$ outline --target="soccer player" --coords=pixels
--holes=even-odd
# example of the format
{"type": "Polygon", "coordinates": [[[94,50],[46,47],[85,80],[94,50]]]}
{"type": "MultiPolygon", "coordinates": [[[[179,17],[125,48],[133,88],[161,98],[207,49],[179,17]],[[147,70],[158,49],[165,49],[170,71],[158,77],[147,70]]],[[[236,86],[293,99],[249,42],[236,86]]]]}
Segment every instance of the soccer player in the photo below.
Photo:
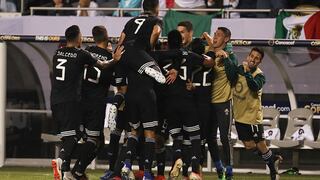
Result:
{"type": "MultiPolygon", "coordinates": [[[[177,79],[171,84],[167,86],[165,90],[166,97],[166,114],[168,118],[168,125],[169,131],[173,139],[173,163],[172,168],[170,172],[170,178],[174,179],[178,177],[180,172],[180,169],[182,165],[182,150],[183,136],[182,131],[185,131],[189,138],[190,138],[192,151],[189,156],[191,160],[192,169],[192,173],[190,175],[190,179],[202,179],[199,175],[200,142],[200,130],[199,123],[193,101],[191,93],[186,87],[187,79],[191,79],[191,73],[194,68],[198,66],[202,66],[205,61],[203,57],[187,51],[184,51],[184,56],[181,61],[177,79]]],[[[181,34],[176,30],[172,30],[168,35],[168,44],[171,49],[175,48],[177,49],[181,48],[182,44],[182,39],[181,34]],[[172,40],[175,43],[171,43],[172,40]]],[[[161,65],[163,69],[168,71],[174,67],[174,60],[172,62],[166,65],[161,65]]]]}
{"type": "Polygon", "coordinates": [[[219,127],[220,135],[220,139],[222,144],[223,150],[224,159],[226,168],[226,179],[233,179],[232,163],[232,150],[231,137],[232,115],[231,99],[232,97],[232,86],[234,85],[234,81],[232,77],[236,76],[236,71],[234,66],[227,66],[230,64],[237,64],[237,61],[233,53],[231,48],[228,44],[231,37],[231,33],[230,30],[224,27],[218,27],[214,34],[213,39],[206,33],[203,34],[207,41],[210,46],[211,44],[211,50],[207,53],[216,58],[216,63],[213,69],[214,77],[212,84],[212,93],[211,97],[212,109],[211,108],[212,116],[211,114],[212,120],[208,124],[208,132],[207,141],[209,150],[212,157],[217,170],[217,172],[219,179],[222,179],[224,175],[224,168],[219,156],[219,151],[217,141],[217,130],[219,127]]]}
{"type": "Polygon", "coordinates": [[[179,22],[177,26],[177,29],[180,33],[182,37],[182,39],[183,47],[187,48],[189,51],[191,48],[190,46],[193,39],[193,26],[191,22],[189,21],[181,21],[183,22],[179,22]]]}
{"type": "Polygon", "coordinates": [[[144,179],[152,179],[151,172],[151,168],[155,147],[155,130],[158,124],[157,114],[156,97],[153,87],[154,85],[154,79],[160,83],[165,83],[166,79],[162,74],[156,62],[149,54],[154,47],[157,40],[161,32],[162,21],[157,16],[159,12],[159,0],[148,0],[143,2],[144,13],[139,16],[135,17],[128,21],[120,37],[119,44],[123,44],[125,46],[126,50],[123,55],[122,70],[126,72],[128,80],[128,89],[126,95],[126,107],[128,111],[129,123],[131,127],[131,132],[128,137],[127,144],[127,151],[125,157],[124,165],[122,169],[122,177],[129,179],[134,179],[131,166],[133,157],[135,156],[138,142],[138,129],[141,125],[143,129],[143,134],[145,138],[144,149],[144,179]]]}
{"type": "MultiPolygon", "coordinates": [[[[195,69],[192,73],[191,82],[190,80],[191,85],[191,89],[193,92],[193,96],[195,104],[197,110],[197,114],[200,122],[201,138],[201,154],[200,165],[203,166],[204,160],[206,153],[205,148],[207,132],[208,128],[208,124],[211,119],[211,93],[212,89],[213,71],[211,67],[200,66],[195,69]]],[[[205,53],[205,45],[203,39],[197,38],[191,42],[190,47],[192,51],[200,55],[205,53]]]]}
{"type": "MultiPolygon", "coordinates": [[[[92,66],[87,66],[84,70],[82,85],[81,100],[81,112],[82,123],[86,137],[84,145],[83,145],[79,159],[73,169],[73,173],[76,178],[81,178],[84,174],[85,170],[90,163],[96,156],[98,150],[103,147],[104,141],[103,131],[105,115],[105,111],[106,105],[105,100],[107,96],[108,91],[113,80],[113,67],[108,68],[100,70],[99,68],[92,66]]],[[[106,28],[103,26],[95,26],[92,30],[92,34],[95,42],[95,46],[89,46],[85,49],[92,54],[92,56],[102,61],[110,61],[112,58],[112,53],[108,49],[108,34],[106,28]]]]}
{"type": "Polygon", "coordinates": [[[94,58],[90,53],[78,48],[82,45],[80,28],[74,24],[66,29],[65,34],[67,42],[66,46],[57,50],[53,58],[53,66],[51,98],[51,106],[53,119],[57,123],[59,135],[61,136],[62,144],[58,159],[52,160],[52,164],[54,172],[55,179],[71,179],[73,176],[70,171],[70,165],[71,157],[78,141],[78,130],[80,126],[80,116],[81,84],[82,79],[85,66],[88,65],[92,66],[94,65],[100,68],[107,68],[115,64],[120,58],[122,53],[123,47],[119,47],[113,55],[113,60],[107,61],[101,61],[94,58]]]}
{"type": "Polygon", "coordinates": [[[243,64],[238,67],[238,79],[235,87],[233,90],[233,99],[234,115],[235,123],[239,138],[243,143],[246,149],[252,151],[256,153],[265,161],[268,166],[270,170],[270,174],[271,180],[276,180],[280,178],[278,171],[278,166],[283,157],[274,154],[267,146],[264,137],[264,132],[262,123],[263,119],[262,109],[261,104],[262,88],[265,83],[265,77],[259,66],[264,56],[264,52],[262,48],[253,47],[250,52],[243,64]]]}

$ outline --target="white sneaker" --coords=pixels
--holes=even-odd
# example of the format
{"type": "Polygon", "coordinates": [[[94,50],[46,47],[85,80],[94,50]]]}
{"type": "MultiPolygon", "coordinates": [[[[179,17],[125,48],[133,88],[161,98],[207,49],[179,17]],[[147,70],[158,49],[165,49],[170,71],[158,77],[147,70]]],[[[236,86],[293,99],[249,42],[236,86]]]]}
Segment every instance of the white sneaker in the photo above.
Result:
{"type": "Polygon", "coordinates": [[[158,83],[163,84],[166,82],[166,78],[165,77],[162,73],[161,71],[158,71],[150,67],[146,67],[144,72],[146,72],[144,73],[156,80],[158,83]]]}
{"type": "Polygon", "coordinates": [[[58,159],[53,159],[51,163],[52,163],[51,166],[52,164],[53,172],[54,180],[62,180],[62,176],[61,171],[62,159],[60,158],[56,158],[58,159]]]}
{"type": "Polygon", "coordinates": [[[201,176],[199,176],[201,175],[194,172],[190,172],[192,173],[189,175],[189,180],[202,180],[201,176]]]}
{"type": "Polygon", "coordinates": [[[64,180],[76,180],[76,178],[74,178],[74,177],[71,172],[72,171],[66,171],[68,172],[64,172],[63,179],[64,180]]]}
{"type": "Polygon", "coordinates": [[[134,174],[131,169],[127,164],[124,164],[124,165],[121,170],[121,175],[122,179],[127,180],[135,180],[135,178],[134,174]]]}
{"type": "Polygon", "coordinates": [[[183,164],[183,162],[181,158],[180,158],[176,160],[174,165],[170,172],[170,178],[172,179],[176,179],[180,174],[181,169],[183,164]]]}

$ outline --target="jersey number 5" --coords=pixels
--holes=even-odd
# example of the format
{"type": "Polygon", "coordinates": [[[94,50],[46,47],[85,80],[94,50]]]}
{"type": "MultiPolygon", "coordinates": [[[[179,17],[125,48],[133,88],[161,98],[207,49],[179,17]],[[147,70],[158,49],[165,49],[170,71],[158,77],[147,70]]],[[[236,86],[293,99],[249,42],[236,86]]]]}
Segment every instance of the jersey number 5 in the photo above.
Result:
{"type": "Polygon", "coordinates": [[[56,65],[56,69],[62,70],[61,71],[61,76],[56,76],[56,80],[63,81],[65,80],[65,68],[64,63],[68,62],[67,61],[66,59],[57,59],[57,63],[58,62],[60,63],[56,65]]]}
{"type": "Polygon", "coordinates": [[[138,26],[134,33],[135,34],[137,34],[139,30],[145,21],[147,19],[135,19],[134,23],[135,22],[137,25],[138,23],[138,26]]]}

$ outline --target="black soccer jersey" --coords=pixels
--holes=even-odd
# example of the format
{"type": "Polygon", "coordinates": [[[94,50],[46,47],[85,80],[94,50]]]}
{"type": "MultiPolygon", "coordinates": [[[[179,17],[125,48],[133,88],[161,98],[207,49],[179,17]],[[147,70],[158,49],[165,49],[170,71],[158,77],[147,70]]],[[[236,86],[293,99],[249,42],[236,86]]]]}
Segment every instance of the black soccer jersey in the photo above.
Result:
{"type": "MultiPolygon", "coordinates": [[[[205,102],[210,102],[211,98],[212,82],[214,77],[214,73],[212,68],[209,68],[202,66],[198,67],[192,72],[192,82],[194,87],[195,85],[195,89],[193,92],[196,102],[200,102],[198,101],[205,102]]],[[[213,52],[210,51],[206,54],[209,56],[213,59],[215,59],[215,55],[213,52]]]]}
{"type": "MultiPolygon", "coordinates": [[[[200,66],[192,72],[192,81],[194,86],[199,87],[204,87],[211,88],[211,86],[213,79],[213,72],[212,68],[208,68],[203,66],[200,66]]],[[[205,55],[207,55],[215,59],[215,54],[211,51],[210,51],[205,55]]]]}
{"type": "Polygon", "coordinates": [[[91,66],[95,64],[97,60],[91,56],[91,54],[84,50],[72,47],[66,47],[57,50],[53,58],[53,69],[51,97],[51,104],[53,105],[64,102],[73,101],[79,101],[81,97],[81,82],[83,75],[85,65],[91,65],[91,66]]]}
{"type": "Polygon", "coordinates": [[[148,51],[151,50],[150,39],[153,29],[155,25],[160,25],[158,26],[162,27],[162,20],[155,16],[153,16],[149,14],[140,14],[142,15],[133,18],[127,22],[123,31],[124,34],[126,35],[124,41],[124,45],[126,42],[130,42],[134,41],[135,47],[137,48],[141,48],[148,51]]]}
{"type": "MultiPolygon", "coordinates": [[[[165,94],[170,95],[186,96],[190,96],[190,91],[187,90],[186,87],[187,80],[192,78],[192,72],[197,68],[202,66],[203,62],[203,57],[194,53],[190,52],[184,51],[182,57],[183,55],[182,61],[181,59],[180,67],[178,70],[178,76],[174,83],[169,85],[168,85],[164,88],[165,94]]],[[[159,64],[161,67],[164,74],[166,74],[169,70],[173,68],[174,59],[170,61],[160,61],[159,64]]]]}
{"type": "MultiPolygon", "coordinates": [[[[84,72],[82,86],[82,93],[81,93],[83,100],[98,100],[102,101],[107,96],[108,90],[113,81],[113,67],[101,70],[99,68],[91,66],[89,66],[84,69],[84,72]]],[[[105,49],[101,48],[97,46],[89,46],[85,49],[92,54],[92,56],[102,61],[108,61],[112,59],[112,53],[105,49]]]]}

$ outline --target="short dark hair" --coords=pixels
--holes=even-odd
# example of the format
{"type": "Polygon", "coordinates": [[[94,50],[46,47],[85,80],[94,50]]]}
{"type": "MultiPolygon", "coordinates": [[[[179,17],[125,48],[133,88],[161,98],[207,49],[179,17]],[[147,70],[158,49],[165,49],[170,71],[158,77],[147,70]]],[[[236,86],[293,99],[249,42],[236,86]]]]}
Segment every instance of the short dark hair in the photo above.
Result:
{"type": "Polygon", "coordinates": [[[171,30],[168,34],[168,45],[170,49],[178,49],[182,47],[182,37],[179,31],[177,30],[171,30]]]}
{"type": "Polygon", "coordinates": [[[231,38],[231,32],[228,28],[224,27],[218,27],[218,30],[221,30],[224,34],[225,36],[231,38]]]}
{"type": "Polygon", "coordinates": [[[252,51],[254,51],[258,52],[261,56],[261,61],[263,59],[264,55],[264,50],[261,48],[257,47],[253,47],[250,52],[250,55],[252,51]]]}
{"type": "Polygon", "coordinates": [[[103,26],[94,26],[92,30],[92,34],[95,42],[98,43],[105,41],[108,39],[107,35],[107,31],[105,27],[103,26]]]}
{"type": "Polygon", "coordinates": [[[191,50],[195,53],[201,55],[205,53],[205,45],[204,41],[200,38],[196,38],[191,42],[190,47],[191,45],[191,50]]]}
{"type": "Polygon", "coordinates": [[[179,22],[177,26],[182,26],[186,28],[188,32],[192,31],[193,30],[193,26],[192,22],[188,21],[181,21],[183,22],[179,22]]]}
{"type": "Polygon", "coordinates": [[[159,0],[144,0],[143,3],[143,10],[146,11],[154,12],[156,8],[159,4],[159,0]]]}
{"type": "Polygon", "coordinates": [[[80,33],[80,29],[77,25],[73,25],[69,27],[68,27],[65,32],[65,36],[67,41],[68,42],[76,40],[80,33]]]}

